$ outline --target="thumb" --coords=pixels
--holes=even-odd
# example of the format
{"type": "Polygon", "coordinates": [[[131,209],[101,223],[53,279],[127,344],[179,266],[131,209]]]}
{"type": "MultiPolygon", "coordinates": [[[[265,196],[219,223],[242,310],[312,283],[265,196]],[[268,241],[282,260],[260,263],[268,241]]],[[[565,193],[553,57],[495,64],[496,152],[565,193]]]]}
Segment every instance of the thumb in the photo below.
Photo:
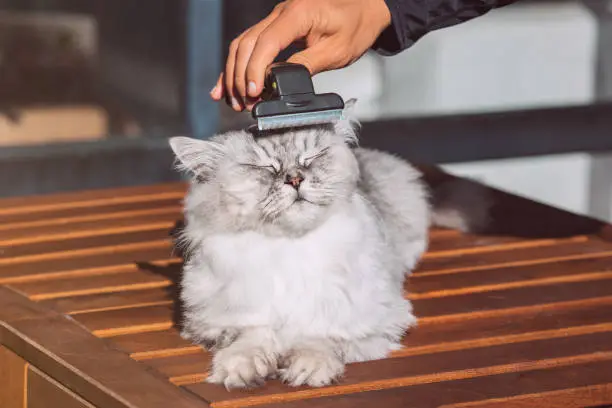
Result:
{"type": "Polygon", "coordinates": [[[344,57],[344,52],[337,50],[342,49],[338,45],[331,41],[328,40],[319,42],[305,50],[292,55],[286,62],[300,64],[306,67],[312,76],[313,75],[326,71],[343,67],[347,65],[350,61],[350,59],[344,57]]]}

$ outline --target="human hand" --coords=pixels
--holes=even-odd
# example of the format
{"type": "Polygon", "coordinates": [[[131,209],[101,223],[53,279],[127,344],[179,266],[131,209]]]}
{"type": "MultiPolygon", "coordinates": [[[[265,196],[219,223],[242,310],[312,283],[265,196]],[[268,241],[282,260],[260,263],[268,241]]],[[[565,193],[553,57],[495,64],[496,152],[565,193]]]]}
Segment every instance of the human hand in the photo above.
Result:
{"type": "Polygon", "coordinates": [[[288,62],[303,64],[314,75],[320,72],[344,67],[356,61],[372,46],[383,30],[391,24],[391,16],[384,0],[287,0],[277,5],[273,11],[263,20],[244,32],[231,43],[225,68],[211,92],[211,97],[218,101],[223,98],[237,111],[250,110],[262,92],[266,70],[282,50],[298,40],[305,42],[305,49],[289,58],[288,62]]]}

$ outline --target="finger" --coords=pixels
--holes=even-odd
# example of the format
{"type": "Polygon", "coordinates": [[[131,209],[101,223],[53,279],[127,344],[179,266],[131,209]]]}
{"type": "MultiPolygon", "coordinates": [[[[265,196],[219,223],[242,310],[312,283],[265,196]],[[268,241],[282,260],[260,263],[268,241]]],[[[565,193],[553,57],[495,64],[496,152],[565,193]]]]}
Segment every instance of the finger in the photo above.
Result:
{"type": "Polygon", "coordinates": [[[248,96],[247,95],[247,99],[245,107],[248,111],[251,111],[253,107],[260,99],[261,98],[252,98],[248,96]]]}
{"type": "Polygon", "coordinates": [[[213,88],[210,93],[211,98],[216,101],[220,101],[222,97],[224,92],[223,79],[223,74],[222,72],[219,76],[215,86],[213,88]]]}
{"type": "Polygon", "coordinates": [[[251,55],[259,36],[278,16],[283,7],[283,2],[264,19],[244,33],[241,40],[236,54],[236,58],[234,70],[234,85],[238,91],[238,93],[241,97],[242,101],[247,102],[247,95],[254,97],[258,95],[256,92],[257,90],[253,83],[247,84],[246,75],[246,68],[251,55]]]}
{"type": "Polygon", "coordinates": [[[246,80],[255,84],[253,95],[259,95],[263,87],[265,72],[268,66],[272,63],[279,53],[296,40],[306,36],[311,27],[312,22],[308,14],[298,13],[292,8],[286,7],[279,15],[260,35],[251,54],[246,70],[246,80]]]}
{"type": "Polygon", "coordinates": [[[247,90],[245,72],[250,56],[257,40],[257,35],[251,34],[244,37],[241,42],[237,52],[234,70],[234,86],[244,102],[246,100],[247,90]]]}
{"type": "Polygon", "coordinates": [[[304,65],[312,75],[328,70],[341,68],[347,66],[351,61],[351,56],[347,51],[346,43],[339,39],[334,39],[330,38],[319,42],[307,49],[291,56],[288,60],[288,62],[304,65]]]}
{"type": "Polygon", "coordinates": [[[225,94],[227,103],[236,111],[242,111],[242,107],[239,95],[238,95],[234,86],[234,76],[235,60],[238,47],[242,37],[240,36],[231,42],[226,63],[224,75],[225,83],[225,94]]]}

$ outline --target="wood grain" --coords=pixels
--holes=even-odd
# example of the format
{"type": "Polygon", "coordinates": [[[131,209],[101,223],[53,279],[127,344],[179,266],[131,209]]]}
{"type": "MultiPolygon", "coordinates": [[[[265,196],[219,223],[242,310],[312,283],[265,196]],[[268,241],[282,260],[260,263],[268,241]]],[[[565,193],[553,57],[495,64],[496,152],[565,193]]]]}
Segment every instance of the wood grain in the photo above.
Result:
{"type": "Polygon", "coordinates": [[[611,278],[602,280],[553,284],[543,287],[531,287],[515,288],[468,294],[451,295],[446,297],[426,299],[415,299],[414,304],[417,316],[422,316],[422,322],[444,321],[449,319],[442,317],[456,315],[465,318],[476,318],[488,312],[502,315],[506,311],[514,308],[539,307],[546,307],[546,305],[570,301],[578,302],[607,297],[610,293],[611,278]],[[472,317],[464,315],[472,312],[472,317]]]}
{"type": "Polygon", "coordinates": [[[261,406],[266,407],[432,407],[573,407],[612,404],[612,243],[607,235],[611,226],[494,191],[496,203],[492,209],[493,223],[481,234],[463,234],[452,230],[432,229],[428,251],[406,285],[406,294],[413,302],[420,323],[403,339],[404,348],[381,360],[350,365],[341,383],[319,389],[289,387],[273,380],[261,389],[231,391],[206,383],[211,355],[200,347],[180,338],[174,323],[180,319],[175,302],[182,262],[173,250],[171,237],[181,221],[180,202],[186,189],[182,183],[154,186],[64,194],[46,197],[0,200],[0,284],[11,286],[0,290],[0,339],[44,371],[52,390],[80,395],[98,407],[221,407],[261,406]]]}
{"type": "Polygon", "coordinates": [[[84,267],[85,265],[78,262],[81,258],[87,258],[97,256],[104,256],[112,260],[121,259],[118,257],[115,258],[115,254],[128,253],[130,256],[132,251],[156,249],[162,248],[166,250],[165,256],[169,256],[171,251],[171,244],[169,239],[147,240],[139,240],[136,237],[136,242],[131,242],[119,244],[114,243],[102,246],[94,246],[85,248],[73,249],[62,251],[46,253],[36,253],[28,255],[9,258],[0,259],[0,268],[5,266],[16,267],[23,265],[25,269],[32,264],[47,262],[51,262],[56,269],[63,269],[58,262],[64,261],[69,264],[74,263],[76,267],[84,267]]]}
{"type": "Polygon", "coordinates": [[[179,207],[171,207],[169,208],[157,208],[150,210],[127,211],[122,214],[110,214],[85,217],[74,217],[78,220],[64,218],[59,222],[49,222],[55,219],[47,219],[46,225],[34,222],[29,223],[7,224],[0,228],[0,246],[32,244],[32,243],[49,242],[74,238],[82,238],[112,233],[116,231],[123,231],[127,232],[141,230],[150,230],[160,226],[170,228],[181,218],[179,207]]]}
{"type": "Polygon", "coordinates": [[[70,315],[94,313],[100,312],[144,307],[160,305],[172,305],[173,301],[168,292],[168,288],[158,288],[129,292],[123,292],[105,293],[73,297],[61,298],[39,301],[43,305],[70,315]]]}
{"type": "Polygon", "coordinates": [[[0,345],[0,400],[2,408],[23,408],[25,403],[26,382],[25,379],[27,368],[27,363],[20,357],[4,346],[0,345]]]}
{"type": "Polygon", "coordinates": [[[414,273],[414,276],[434,276],[499,268],[543,264],[575,259],[584,259],[608,256],[612,256],[612,248],[609,243],[595,240],[585,242],[565,242],[550,246],[485,253],[466,254],[465,256],[425,259],[414,273]]]}
{"type": "Polygon", "coordinates": [[[186,185],[179,183],[156,184],[158,185],[93,190],[37,196],[6,198],[0,199],[0,215],[48,212],[60,209],[71,209],[131,203],[139,203],[169,199],[182,199],[186,190],[186,185]]]}
{"type": "Polygon", "coordinates": [[[14,284],[11,287],[26,295],[33,300],[42,300],[75,296],[80,296],[93,294],[117,292],[167,287],[173,283],[171,279],[160,275],[141,270],[134,265],[134,270],[121,271],[99,275],[89,275],[56,279],[14,284]]]}
{"type": "Polygon", "coordinates": [[[33,367],[29,367],[27,375],[27,381],[28,385],[27,392],[27,408],[95,408],[95,407],[77,395],[72,392],[62,385],[33,367]]]}
{"type": "Polygon", "coordinates": [[[558,407],[571,408],[583,408],[589,406],[593,407],[609,403],[612,399],[612,384],[596,385],[562,390],[505,397],[473,402],[461,403],[444,405],[439,408],[523,408],[526,406],[535,406],[543,408],[554,408],[558,407]]]}
{"type": "Polygon", "coordinates": [[[468,248],[486,247],[486,246],[519,242],[525,242],[526,240],[519,238],[508,236],[483,236],[460,233],[454,230],[429,230],[429,237],[428,252],[435,252],[453,250],[468,248]]]}
{"type": "Polygon", "coordinates": [[[590,239],[584,235],[563,239],[537,239],[517,241],[513,241],[501,243],[492,243],[488,245],[478,246],[465,246],[457,249],[441,250],[431,250],[422,255],[422,259],[426,260],[450,257],[455,256],[464,256],[470,254],[477,254],[531,248],[539,248],[566,244],[571,243],[586,242],[590,239]]]}
{"type": "Polygon", "coordinates": [[[123,335],[112,339],[113,344],[122,350],[128,353],[135,359],[143,359],[150,358],[156,355],[160,355],[165,356],[164,352],[168,352],[172,353],[172,350],[179,350],[185,348],[193,348],[192,343],[181,338],[177,330],[173,329],[169,329],[163,331],[123,335]]]}
{"type": "Polygon", "coordinates": [[[596,256],[598,257],[563,260],[555,262],[517,266],[513,266],[467,271],[457,274],[445,274],[437,275],[415,274],[407,283],[407,289],[412,293],[424,293],[440,291],[460,290],[484,286],[490,287],[494,285],[519,282],[524,283],[552,278],[570,278],[584,274],[612,271],[612,256],[596,256]]]}
{"type": "Polygon", "coordinates": [[[159,225],[147,226],[135,228],[109,230],[103,235],[97,235],[71,238],[56,241],[17,245],[5,245],[0,256],[0,265],[10,265],[37,260],[52,261],[56,259],[64,259],[81,254],[93,254],[110,251],[114,248],[134,246],[139,247],[146,247],[155,242],[168,242],[169,232],[171,228],[171,223],[163,223],[159,225]]]}
{"type": "Polygon", "coordinates": [[[113,408],[166,408],[170,406],[174,408],[202,408],[206,405],[202,401],[170,384],[159,376],[149,372],[139,363],[129,358],[127,354],[116,350],[107,343],[97,338],[73,320],[48,310],[9,289],[0,287],[0,331],[2,342],[56,381],[73,392],[83,397],[96,407],[113,408]]]}
{"type": "Polygon", "coordinates": [[[94,268],[123,265],[127,263],[145,262],[154,260],[169,259],[172,255],[172,248],[169,240],[158,240],[119,245],[112,245],[65,253],[60,256],[55,256],[47,254],[32,257],[28,260],[6,265],[0,265],[0,277],[5,279],[14,278],[19,281],[25,280],[17,278],[26,276],[33,280],[43,277],[79,275],[94,268]]]}
{"type": "MultiPolygon", "coordinates": [[[[304,391],[301,396],[291,394],[279,395],[265,402],[259,399],[249,398],[233,401],[226,401],[212,404],[216,408],[234,408],[260,405],[260,408],[309,408],[315,406],[319,408],[364,408],[382,405],[386,408],[403,408],[407,406],[418,408],[438,407],[447,404],[480,401],[524,394],[544,393],[559,390],[580,388],[591,385],[599,385],[608,386],[612,381],[612,372],[609,360],[601,360],[596,357],[592,358],[578,358],[573,360],[573,364],[564,365],[570,361],[552,363],[537,363],[524,365],[525,370],[499,372],[495,370],[485,375],[481,372],[459,372],[456,379],[441,376],[421,379],[419,383],[415,381],[412,385],[402,386],[400,379],[394,388],[376,388],[376,384],[369,384],[370,388],[363,387],[355,392],[342,394],[334,394],[325,389],[304,391]]],[[[596,403],[610,404],[610,399],[600,400],[596,403]]],[[[526,407],[540,408],[540,405],[525,404],[526,407]]],[[[554,407],[565,407],[563,399],[561,404],[554,407]]]]}
{"type": "Polygon", "coordinates": [[[74,318],[91,331],[94,335],[101,337],[108,337],[126,334],[169,329],[173,324],[172,322],[173,310],[172,306],[164,305],[156,306],[96,312],[75,315],[74,318]]]}
{"type": "Polygon", "coordinates": [[[144,361],[146,365],[153,368],[171,380],[174,384],[193,383],[193,378],[199,378],[209,370],[211,361],[211,354],[200,349],[188,354],[163,357],[159,358],[151,359],[144,361]]]}
{"type": "Polygon", "coordinates": [[[50,228],[64,224],[69,225],[74,223],[98,221],[103,222],[107,220],[129,217],[134,213],[137,215],[144,211],[165,211],[170,208],[174,208],[180,205],[180,198],[171,198],[169,199],[152,200],[144,202],[109,204],[88,207],[70,208],[32,213],[27,212],[18,214],[0,215],[0,231],[21,229],[50,228]]]}

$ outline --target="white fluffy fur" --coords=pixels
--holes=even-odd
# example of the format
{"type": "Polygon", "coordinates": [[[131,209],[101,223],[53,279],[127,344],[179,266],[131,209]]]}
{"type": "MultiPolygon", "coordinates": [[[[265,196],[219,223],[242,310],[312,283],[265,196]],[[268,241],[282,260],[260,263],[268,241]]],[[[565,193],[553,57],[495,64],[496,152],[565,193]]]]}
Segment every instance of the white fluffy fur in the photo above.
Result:
{"type": "Polygon", "coordinates": [[[410,302],[404,297],[404,280],[426,248],[430,216],[425,191],[419,180],[419,173],[404,161],[380,152],[350,147],[357,139],[351,125],[342,122],[333,129],[289,132],[256,140],[245,132],[234,132],[206,142],[174,137],[171,144],[182,166],[195,176],[185,203],[186,226],[184,238],[190,249],[184,272],[181,297],[185,307],[184,336],[202,344],[213,344],[215,353],[209,381],[230,387],[248,387],[262,384],[266,378],[279,376],[291,385],[323,386],[335,380],[343,373],[345,363],[383,358],[400,346],[400,340],[406,329],[416,323],[410,302]],[[247,170],[237,167],[241,161],[252,160],[258,167],[274,162],[287,170],[303,155],[312,155],[323,150],[328,157],[313,165],[305,177],[302,195],[310,201],[295,201],[298,195],[291,186],[278,184],[260,169],[247,170]],[[267,214],[262,203],[279,209],[271,215],[267,214]],[[278,194],[277,201],[270,201],[270,194],[278,194]]]}

